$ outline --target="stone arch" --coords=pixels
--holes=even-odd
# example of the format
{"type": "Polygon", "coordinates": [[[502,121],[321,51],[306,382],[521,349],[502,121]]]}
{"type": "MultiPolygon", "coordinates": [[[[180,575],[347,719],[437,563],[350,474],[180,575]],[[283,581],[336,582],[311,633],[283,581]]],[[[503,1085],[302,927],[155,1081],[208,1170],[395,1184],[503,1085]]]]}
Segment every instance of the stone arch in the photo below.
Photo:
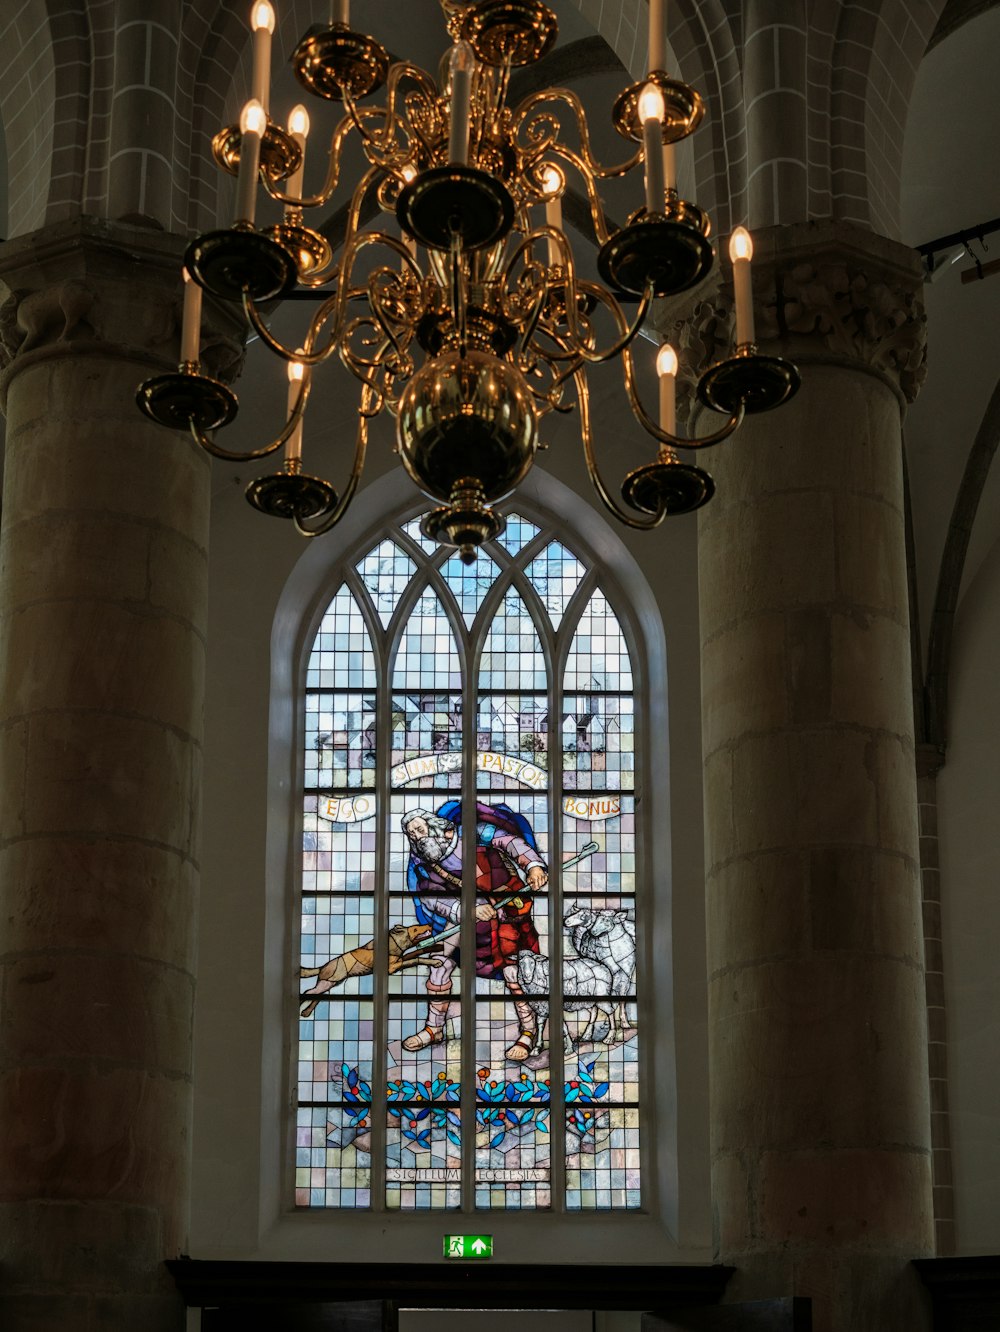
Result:
{"type": "Polygon", "coordinates": [[[885,0],[876,10],[842,5],[832,52],[831,137],[831,199],[833,216],[856,222],[895,239],[899,232],[900,180],[906,114],[918,65],[926,50],[946,0],[885,0]]]}
{"type": "Polygon", "coordinates": [[[8,146],[9,221],[7,236],[35,230],[45,224],[52,174],[52,156],[56,119],[56,63],[51,22],[45,0],[24,0],[5,26],[4,39],[5,58],[0,75],[0,103],[8,146]]]}

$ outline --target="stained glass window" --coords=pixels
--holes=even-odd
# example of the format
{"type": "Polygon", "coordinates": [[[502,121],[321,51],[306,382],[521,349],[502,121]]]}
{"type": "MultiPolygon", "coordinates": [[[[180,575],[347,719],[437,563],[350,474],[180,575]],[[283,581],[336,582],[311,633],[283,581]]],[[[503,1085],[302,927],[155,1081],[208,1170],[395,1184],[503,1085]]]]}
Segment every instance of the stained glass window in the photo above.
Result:
{"type": "Polygon", "coordinates": [[[641,1206],[637,954],[636,720],[630,652],[623,626],[587,559],[521,516],[509,515],[505,533],[469,567],[422,538],[416,521],[380,538],[343,574],[316,633],[307,665],[304,710],[296,1200],[301,1207],[405,1211],[543,1210],[570,1214],[641,1206]]]}

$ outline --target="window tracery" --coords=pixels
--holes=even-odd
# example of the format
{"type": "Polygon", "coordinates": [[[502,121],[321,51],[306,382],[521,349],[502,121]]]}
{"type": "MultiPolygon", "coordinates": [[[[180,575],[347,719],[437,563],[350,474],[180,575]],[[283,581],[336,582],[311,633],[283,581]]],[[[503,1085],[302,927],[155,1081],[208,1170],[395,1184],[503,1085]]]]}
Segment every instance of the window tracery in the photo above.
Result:
{"type": "Polygon", "coordinates": [[[621,625],[599,584],[598,571],[560,540],[513,514],[503,535],[469,567],[421,537],[416,520],[375,542],[344,576],[315,634],[306,670],[296,1200],[299,1206],[415,1210],[458,1208],[595,1210],[639,1208],[639,1049],[636,1009],[635,724],[631,659],[621,625]]]}

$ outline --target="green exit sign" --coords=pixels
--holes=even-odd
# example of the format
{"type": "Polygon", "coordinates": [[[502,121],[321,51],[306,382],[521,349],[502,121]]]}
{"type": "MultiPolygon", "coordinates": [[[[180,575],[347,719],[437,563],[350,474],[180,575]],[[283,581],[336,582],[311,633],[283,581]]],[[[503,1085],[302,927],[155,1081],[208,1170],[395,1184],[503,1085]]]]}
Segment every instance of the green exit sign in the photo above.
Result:
{"type": "Polygon", "coordinates": [[[453,1259],[487,1259],[493,1257],[493,1235],[445,1235],[443,1245],[445,1257],[453,1259]]]}

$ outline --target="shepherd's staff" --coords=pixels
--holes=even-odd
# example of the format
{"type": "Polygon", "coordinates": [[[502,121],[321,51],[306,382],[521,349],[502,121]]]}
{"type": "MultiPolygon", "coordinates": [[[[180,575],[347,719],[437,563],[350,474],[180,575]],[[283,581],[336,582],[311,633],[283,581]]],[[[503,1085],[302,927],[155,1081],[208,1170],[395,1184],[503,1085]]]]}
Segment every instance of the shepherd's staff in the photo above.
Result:
{"type": "MultiPolygon", "coordinates": [[[[450,926],[428,939],[405,950],[404,955],[408,961],[420,952],[434,948],[440,941],[457,933],[461,928],[461,921],[450,926]]],[[[598,842],[589,842],[573,857],[559,866],[561,871],[573,867],[600,849],[598,842]]],[[[520,896],[523,889],[512,893],[495,903],[495,907],[500,908],[510,903],[520,896]]]]}

